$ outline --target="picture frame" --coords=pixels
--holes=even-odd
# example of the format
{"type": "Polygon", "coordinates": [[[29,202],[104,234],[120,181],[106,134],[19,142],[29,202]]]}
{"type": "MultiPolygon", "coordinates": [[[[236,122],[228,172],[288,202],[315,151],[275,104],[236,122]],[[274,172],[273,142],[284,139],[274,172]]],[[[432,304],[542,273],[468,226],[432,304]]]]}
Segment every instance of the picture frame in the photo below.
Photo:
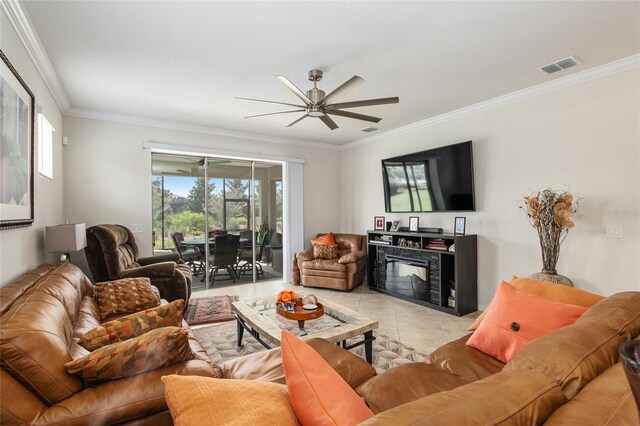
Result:
{"type": "Polygon", "coordinates": [[[385,230],[385,217],[383,216],[375,216],[374,219],[374,230],[385,230]]]}
{"type": "Polygon", "coordinates": [[[409,217],[409,231],[412,232],[418,232],[419,228],[419,217],[415,216],[411,216],[413,217],[409,217]]]}
{"type": "Polygon", "coordinates": [[[454,226],[454,235],[465,235],[466,227],[466,217],[455,217],[454,226]]]}
{"type": "Polygon", "coordinates": [[[6,56],[4,52],[0,50],[0,103],[2,112],[0,117],[2,133],[0,137],[0,160],[2,175],[0,182],[0,230],[31,226],[34,221],[34,144],[35,122],[35,97],[25,82],[6,56]]]}
{"type": "Polygon", "coordinates": [[[393,220],[392,223],[392,227],[391,225],[390,231],[397,232],[399,229],[401,221],[399,220],[393,220]]]}

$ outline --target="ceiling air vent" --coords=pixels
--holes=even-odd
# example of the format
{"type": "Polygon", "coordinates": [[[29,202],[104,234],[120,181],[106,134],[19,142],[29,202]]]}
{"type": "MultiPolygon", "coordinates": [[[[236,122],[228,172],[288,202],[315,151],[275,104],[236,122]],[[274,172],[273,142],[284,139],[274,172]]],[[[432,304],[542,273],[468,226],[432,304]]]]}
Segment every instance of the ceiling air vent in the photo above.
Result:
{"type": "Polygon", "coordinates": [[[574,66],[581,63],[578,59],[573,56],[566,58],[562,59],[554,63],[543,66],[538,68],[538,70],[546,74],[551,74],[574,66]]]}
{"type": "Polygon", "coordinates": [[[364,132],[370,133],[378,130],[378,128],[371,126],[370,126],[360,129],[360,130],[364,132]]]}

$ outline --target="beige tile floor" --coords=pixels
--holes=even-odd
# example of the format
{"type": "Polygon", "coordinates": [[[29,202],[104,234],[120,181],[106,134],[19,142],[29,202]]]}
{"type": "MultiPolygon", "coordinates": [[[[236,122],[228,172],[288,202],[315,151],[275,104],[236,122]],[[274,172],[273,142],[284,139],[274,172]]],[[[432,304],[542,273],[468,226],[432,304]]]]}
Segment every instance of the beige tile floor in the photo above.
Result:
{"type": "Polygon", "coordinates": [[[386,335],[421,352],[430,353],[442,345],[467,334],[466,328],[476,319],[479,312],[473,313],[463,317],[457,317],[373,291],[364,285],[359,286],[351,292],[344,292],[332,290],[285,285],[282,280],[264,280],[257,283],[242,284],[233,286],[227,286],[205,290],[194,291],[193,297],[200,297],[220,295],[237,295],[242,300],[277,294],[281,289],[292,289],[299,293],[305,294],[315,294],[321,300],[325,298],[345,306],[373,319],[377,319],[380,325],[378,332],[386,335]]]}

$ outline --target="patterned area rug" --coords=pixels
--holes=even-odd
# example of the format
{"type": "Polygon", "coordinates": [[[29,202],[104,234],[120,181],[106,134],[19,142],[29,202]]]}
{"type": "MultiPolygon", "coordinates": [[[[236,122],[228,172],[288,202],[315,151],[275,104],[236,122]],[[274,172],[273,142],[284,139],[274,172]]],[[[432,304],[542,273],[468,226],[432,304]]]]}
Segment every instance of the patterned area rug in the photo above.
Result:
{"type": "Polygon", "coordinates": [[[233,311],[231,303],[239,300],[237,296],[217,296],[213,297],[192,298],[183,317],[190,326],[230,321],[235,320],[235,315],[233,311]]]}
{"type": "MultiPolygon", "coordinates": [[[[245,355],[265,350],[267,350],[248,333],[244,333],[243,346],[237,347],[237,337],[236,322],[215,325],[192,330],[195,335],[213,361],[218,364],[245,355]]],[[[429,356],[414,349],[375,331],[373,332],[376,339],[373,343],[373,365],[379,373],[401,364],[412,362],[423,362],[429,356]]],[[[358,346],[350,351],[364,358],[364,346],[358,346]]],[[[358,339],[348,340],[348,344],[354,342],[358,339]]]]}

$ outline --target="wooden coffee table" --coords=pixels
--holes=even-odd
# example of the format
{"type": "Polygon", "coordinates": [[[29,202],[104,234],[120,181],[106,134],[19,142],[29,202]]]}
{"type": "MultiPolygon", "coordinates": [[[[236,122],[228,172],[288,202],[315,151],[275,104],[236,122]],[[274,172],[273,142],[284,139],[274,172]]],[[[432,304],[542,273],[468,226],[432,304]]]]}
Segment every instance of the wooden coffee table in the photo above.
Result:
{"type": "Polygon", "coordinates": [[[322,306],[324,314],[318,318],[312,319],[305,319],[304,327],[300,327],[297,319],[287,319],[276,312],[275,295],[263,298],[234,302],[232,304],[237,320],[237,344],[241,347],[244,330],[248,332],[268,350],[281,345],[281,333],[284,328],[303,339],[315,337],[322,338],[348,349],[363,345],[365,349],[365,359],[372,364],[372,354],[373,330],[379,327],[378,321],[373,320],[334,302],[323,300],[317,305],[322,306]],[[347,339],[363,337],[348,345],[347,339]]]}

